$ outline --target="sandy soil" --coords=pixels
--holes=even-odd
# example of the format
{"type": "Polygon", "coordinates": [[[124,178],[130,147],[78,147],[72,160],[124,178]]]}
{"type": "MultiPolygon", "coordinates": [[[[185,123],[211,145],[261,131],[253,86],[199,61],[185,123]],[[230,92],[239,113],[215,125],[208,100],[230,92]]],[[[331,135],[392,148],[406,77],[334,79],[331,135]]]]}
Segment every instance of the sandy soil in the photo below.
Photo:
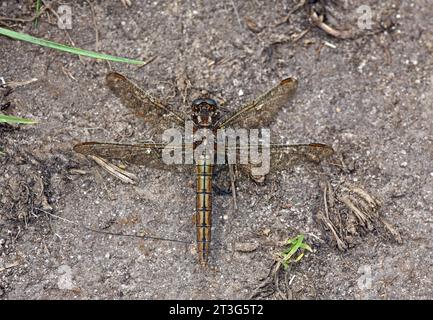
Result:
{"type": "MultiPolygon", "coordinates": [[[[123,184],[86,158],[73,152],[72,146],[79,141],[98,141],[135,142],[147,139],[150,128],[145,122],[131,114],[105,86],[104,78],[110,67],[107,63],[83,58],[0,37],[0,76],[7,81],[21,82],[36,78],[36,82],[16,87],[11,94],[1,89],[1,104],[12,103],[3,113],[37,119],[40,123],[30,126],[0,125],[0,146],[6,154],[0,158],[0,298],[5,299],[101,299],[234,298],[352,299],[433,299],[433,217],[433,142],[432,138],[433,64],[433,4],[430,0],[407,1],[323,1],[326,5],[313,4],[318,13],[326,13],[327,24],[348,32],[349,39],[339,39],[314,26],[305,7],[293,12],[285,23],[276,26],[296,5],[297,1],[133,1],[128,9],[119,1],[69,1],[72,11],[72,30],[59,29],[52,11],[45,11],[36,30],[31,22],[4,20],[13,17],[29,18],[33,15],[32,1],[0,1],[0,24],[18,31],[87,49],[144,60],[157,58],[143,68],[111,62],[111,68],[137,80],[144,88],[185,109],[195,88],[207,89],[231,111],[289,75],[300,80],[296,98],[281,111],[272,128],[276,140],[291,143],[321,142],[332,145],[337,156],[321,166],[297,166],[269,177],[264,187],[249,181],[238,181],[238,210],[234,209],[231,196],[215,195],[213,245],[209,270],[200,270],[193,245],[118,236],[113,233],[161,236],[193,242],[195,235],[191,220],[194,210],[194,177],[131,165],[126,168],[139,176],[138,186],[123,184]],[[381,200],[380,218],[388,222],[401,237],[401,244],[378,222],[367,233],[358,224],[342,232],[348,250],[339,251],[335,240],[320,218],[323,213],[323,183],[327,179],[335,189],[342,182],[359,187],[381,200]],[[315,252],[306,256],[287,273],[291,286],[277,285],[268,276],[281,240],[303,233],[315,252]],[[371,30],[361,30],[357,24],[360,15],[356,10],[361,4],[370,6],[373,17],[371,30]],[[183,98],[186,80],[190,80],[189,95],[183,98]],[[112,233],[104,234],[89,230],[84,226],[112,233]],[[258,26],[246,23],[245,17],[250,17],[258,26]],[[340,157],[348,165],[344,168],[339,167],[340,157]]],[[[348,209],[341,208],[342,217],[348,219],[348,209]]]]}

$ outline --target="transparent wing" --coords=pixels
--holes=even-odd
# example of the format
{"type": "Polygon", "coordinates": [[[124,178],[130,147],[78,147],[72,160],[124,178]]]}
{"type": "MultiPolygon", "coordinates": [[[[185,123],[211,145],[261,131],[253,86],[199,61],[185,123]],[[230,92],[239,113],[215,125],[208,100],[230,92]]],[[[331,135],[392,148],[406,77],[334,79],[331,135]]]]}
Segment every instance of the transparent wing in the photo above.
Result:
{"type": "Polygon", "coordinates": [[[282,106],[286,104],[296,91],[297,87],[297,80],[293,78],[286,78],[280,82],[277,86],[273,88],[259,97],[228,116],[220,122],[219,127],[227,127],[235,125],[245,128],[261,128],[269,126],[275,118],[282,106]]]}
{"type": "Polygon", "coordinates": [[[182,126],[184,122],[184,116],[176,112],[166,105],[161,102],[161,101],[139,87],[124,76],[116,72],[111,72],[107,74],[106,79],[107,86],[121,99],[122,103],[135,113],[137,115],[144,118],[146,122],[156,128],[162,126],[164,129],[170,127],[172,123],[182,126]]]}
{"type": "MultiPolygon", "coordinates": [[[[270,164],[269,162],[269,173],[276,172],[289,168],[294,165],[304,162],[311,162],[318,163],[334,154],[334,150],[330,146],[322,144],[312,143],[314,144],[285,145],[287,144],[272,144],[268,147],[270,164]]],[[[255,175],[253,169],[254,168],[263,164],[253,164],[250,163],[246,164],[237,164],[238,168],[244,173],[256,180],[260,180],[253,177],[259,177],[264,175],[255,175]]],[[[226,149],[226,153],[235,152],[238,160],[241,159],[241,153],[245,152],[245,148],[237,146],[232,148],[228,147],[226,149]]],[[[259,153],[263,154],[266,147],[258,146],[259,153]]],[[[263,160],[266,161],[265,157],[263,160]]]]}
{"type": "MultiPolygon", "coordinates": [[[[114,159],[123,161],[132,164],[143,165],[147,167],[162,170],[171,170],[181,172],[193,172],[193,165],[177,164],[168,164],[163,161],[163,151],[167,146],[166,144],[158,143],[128,144],[105,143],[91,142],[84,142],[74,146],[74,151],[84,155],[97,156],[106,159],[114,159]]],[[[183,158],[184,150],[181,146],[176,147],[170,146],[169,148],[178,149],[176,150],[183,158]]]]}
{"type": "Polygon", "coordinates": [[[314,143],[312,144],[288,145],[281,144],[277,144],[271,145],[270,149],[271,167],[271,171],[279,171],[284,169],[292,163],[302,162],[302,161],[319,163],[323,160],[333,155],[334,151],[330,146],[322,144],[314,143]]]}

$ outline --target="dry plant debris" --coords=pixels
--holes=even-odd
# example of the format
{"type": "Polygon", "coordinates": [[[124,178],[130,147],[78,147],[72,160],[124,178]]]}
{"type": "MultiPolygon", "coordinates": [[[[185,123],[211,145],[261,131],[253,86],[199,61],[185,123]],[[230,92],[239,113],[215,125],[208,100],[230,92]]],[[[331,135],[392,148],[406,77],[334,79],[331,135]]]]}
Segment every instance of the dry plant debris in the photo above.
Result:
{"type": "Polygon", "coordinates": [[[402,239],[398,231],[388,222],[380,216],[379,210],[381,206],[381,202],[362,188],[346,183],[341,184],[334,188],[328,180],[323,187],[323,208],[319,210],[317,217],[328,232],[330,232],[339,250],[343,251],[354,245],[356,236],[361,236],[369,232],[377,231],[381,228],[385,229],[392,237],[396,242],[401,243],[402,239]]]}

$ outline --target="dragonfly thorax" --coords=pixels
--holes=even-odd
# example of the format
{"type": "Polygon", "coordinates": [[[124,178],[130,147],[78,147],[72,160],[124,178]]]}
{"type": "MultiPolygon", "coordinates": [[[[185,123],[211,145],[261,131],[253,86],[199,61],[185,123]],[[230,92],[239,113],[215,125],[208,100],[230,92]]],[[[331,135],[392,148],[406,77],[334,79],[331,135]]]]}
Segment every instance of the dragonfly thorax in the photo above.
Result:
{"type": "Polygon", "coordinates": [[[216,123],[220,116],[220,112],[218,111],[218,107],[216,101],[212,99],[208,98],[198,98],[193,101],[191,109],[192,109],[192,119],[194,123],[198,126],[203,127],[208,127],[216,123]]]}

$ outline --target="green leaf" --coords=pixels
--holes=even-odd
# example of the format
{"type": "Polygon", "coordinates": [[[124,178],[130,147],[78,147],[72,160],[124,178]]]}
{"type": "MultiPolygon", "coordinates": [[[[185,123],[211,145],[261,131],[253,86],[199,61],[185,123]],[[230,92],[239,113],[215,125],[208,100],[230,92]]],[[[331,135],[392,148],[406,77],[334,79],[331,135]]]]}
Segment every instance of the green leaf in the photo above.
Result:
{"type": "Polygon", "coordinates": [[[302,243],[301,246],[301,248],[310,251],[308,252],[313,252],[312,248],[306,243],[302,243]]]}
{"type": "Polygon", "coordinates": [[[50,48],[78,55],[86,56],[91,58],[108,60],[116,62],[121,62],[140,65],[142,65],[146,62],[119,57],[103,54],[81,49],[68,46],[51,41],[34,37],[29,35],[17,32],[3,28],[0,28],[0,35],[4,35],[9,37],[15,39],[50,48]]]}
{"type": "Polygon", "coordinates": [[[9,116],[2,114],[0,114],[0,123],[19,124],[33,124],[37,123],[37,121],[29,119],[22,118],[13,116],[9,116]]]}
{"type": "Polygon", "coordinates": [[[304,255],[304,253],[301,253],[295,260],[295,262],[299,262],[302,258],[304,255]]]}
{"type": "MultiPolygon", "coordinates": [[[[311,252],[313,252],[312,248],[306,243],[302,242],[304,241],[304,235],[301,234],[297,236],[286,241],[286,244],[289,245],[289,248],[280,253],[281,261],[282,266],[283,265],[284,269],[287,269],[290,263],[292,262],[292,259],[297,252],[301,249],[302,250],[307,250],[311,252]]],[[[303,252],[299,252],[297,256],[293,261],[294,262],[298,262],[303,258],[305,253],[303,252]]]]}

